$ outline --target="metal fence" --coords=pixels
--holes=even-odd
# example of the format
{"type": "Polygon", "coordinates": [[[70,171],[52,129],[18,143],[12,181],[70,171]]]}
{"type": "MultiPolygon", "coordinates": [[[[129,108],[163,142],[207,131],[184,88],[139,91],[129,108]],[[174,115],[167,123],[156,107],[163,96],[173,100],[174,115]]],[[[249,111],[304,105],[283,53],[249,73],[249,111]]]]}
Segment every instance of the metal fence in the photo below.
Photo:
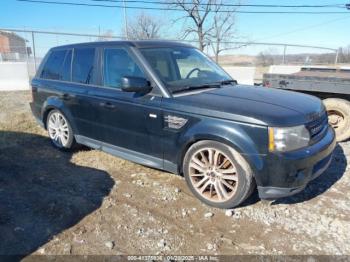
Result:
{"type": "MultiPolygon", "coordinates": [[[[225,52],[220,55],[229,57],[223,59],[223,63],[242,64],[255,64],[259,63],[266,64],[277,63],[277,64],[300,63],[337,64],[338,55],[338,49],[317,46],[299,45],[284,43],[239,42],[234,41],[221,43],[225,46],[225,52]],[[230,59],[230,55],[236,56],[236,59],[230,59]]],[[[122,36],[95,34],[87,34],[49,31],[38,31],[0,28],[0,31],[9,31],[17,34],[26,40],[29,52],[28,57],[33,57],[37,63],[51,47],[59,45],[81,42],[86,42],[104,40],[115,40],[126,39],[122,36]]],[[[195,40],[174,39],[177,41],[190,43],[196,46],[199,43],[195,40]]],[[[204,51],[212,56],[211,43],[207,43],[207,47],[204,51]]]]}
{"type": "MultiPolygon", "coordinates": [[[[271,65],[333,65],[338,63],[338,50],[326,47],[299,45],[284,43],[265,43],[232,41],[223,43],[225,51],[220,54],[218,62],[236,78],[240,75],[249,75],[250,81],[241,80],[245,83],[260,82],[263,74],[268,71],[271,65]]],[[[117,40],[126,39],[122,36],[117,36],[109,34],[89,34],[62,32],[25,30],[17,29],[0,28],[0,31],[4,31],[14,33],[24,39],[26,47],[25,52],[21,54],[14,52],[1,53],[1,45],[0,48],[0,61],[6,62],[9,61],[26,63],[28,78],[33,76],[42,59],[49,49],[55,46],[83,42],[100,41],[117,40]]],[[[204,51],[210,56],[215,57],[212,49],[214,43],[207,43],[204,51]]],[[[198,47],[198,41],[194,40],[189,40],[177,39],[176,41],[189,43],[198,47]]]]}

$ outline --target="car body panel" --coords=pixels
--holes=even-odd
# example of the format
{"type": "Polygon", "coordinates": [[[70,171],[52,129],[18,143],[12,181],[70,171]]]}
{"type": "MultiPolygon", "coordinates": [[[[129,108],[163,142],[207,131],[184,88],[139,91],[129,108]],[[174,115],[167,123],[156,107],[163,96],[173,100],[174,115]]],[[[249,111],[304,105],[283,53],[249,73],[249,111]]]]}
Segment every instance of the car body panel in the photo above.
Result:
{"type": "Polygon", "coordinates": [[[177,97],[176,107],[183,106],[183,111],[193,112],[204,115],[211,115],[220,118],[260,125],[279,126],[293,126],[308,123],[313,114],[324,111],[324,107],[318,98],[302,94],[297,94],[286,91],[246,86],[230,86],[208,91],[197,94],[177,97]]]}
{"type": "Polygon", "coordinates": [[[336,146],[335,133],[333,129],[329,125],[326,135],[318,143],[304,149],[298,150],[294,152],[290,152],[281,154],[269,154],[264,158],[265,167],[260,174],[261,181],[258,185],[259,194],[261,198],[272,199],[283,197],[297,193],[304,189],[310,181],[322,174],[328,167],[332,159],[332,154],[336,146]]]}
{"type": "Polygon", "coordinates": [[[184,154],[190,145],[197,141],[204,140],[214,140],[222,142],[231,146],[247,158],[252,165],[257,169],[261,168],[261,164],[260,155],[266,154],[267,144],[266,138],[267,136],[267,128],[264,126],[235,122],[214,117],[209,117],[197,114],[193,108],[192,113],[176,110],[175,109],[173,104],[178,102],[176,99],[164,99],[162,105],[164,115],[169,115],[183,118],[189,120],[184,127],[178,130],[169,128],[165,128],[164,131],[163,141],[165,150],[164,153],[164,159],[176,163],[181,167],[182,161],[184,154]],[[260,139],[261,143],[257,144],[252,138],[260,139]]]}
{"type": "Polygon", "coordinates": [[[31,107],[34,115],[44,127],[48,110],[59,109],[71,123],[77,142],[141,164],[175,173],[182,174],[182,160],[187,150],[193,143],[203,140],[213,140],[224,143],[239,152],[250,165],[262,197],[286,196],[296,192],[303,187],[329,163],[335,144],[335,137],[332,128],[324,125],[324,132],[306,148],[286,153],[268,152],[268,127],[284,127],[309,124],[324,115],[324,106],[318,98],[292,92],[235,85],[223,85],[219,88],[209,88],[198,91],[173,95],[166,90],[164,84],[142,56],[138,49],[151,47],[174,46],[190,46],[166,41],[123,41],[115,42],[90,43],[57,47],[51,50],[96,47],[95,65],[98,69],[95,76],[93,84],[82,84],[63,81],[41,79],[39,73],[43,66],[39,67],[38,73],[32,81],[33,100],[31,107]],[[144,72],[154,90],[147,94],[123,92],[119,90],[102,86],[102,51],[111,47],[125,47],[144,72]]]}
{"type": "MultiPolygon", "coordinates": [[[[87,96],[85,100],[86,108],[90,109],[88,114],[85,114],[85,119],[78,124],[87,126],[91,131],[96,136],[98,140],[117,146],[153,156],[154,157],[162,158],[162,149],[159,140],[162,130],[161,106],[160,108],[161,97],[149,95],[143,96],[133,93],[129,93],[117,90],[102,88],[89,87],[87,96]]],[[[81,134],[82,135],[93,138],[93,135],[81,134]]]]}

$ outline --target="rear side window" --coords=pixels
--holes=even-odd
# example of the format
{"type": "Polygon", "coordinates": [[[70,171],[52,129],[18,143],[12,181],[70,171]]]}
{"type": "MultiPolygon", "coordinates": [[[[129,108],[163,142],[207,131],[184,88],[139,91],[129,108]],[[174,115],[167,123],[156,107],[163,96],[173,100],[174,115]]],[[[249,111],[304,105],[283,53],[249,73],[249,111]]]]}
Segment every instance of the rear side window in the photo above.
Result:
{"type": "Polygon", "coordinates": [[[95,50],[94,48],[76,48],[78,49],[74,49],[74,55],[72,69],[72,81],[75,82],[80,83],[89,84],[93,83],[93,79],[95,70],[94,68],[95,50]]]}
{"type": "Polygon", "coordinates": [[[66,54],[65,59],[62,66],[62,80],[65,81],[70,81],[71,79],[71,70],[72,54],[72,50],[68,50],[66,54]]]}
{"type": "Polygon", "coordinates": [[[71,50],[59,50],[57,51],[52,51],[49,56],[49,57],[44,66],[40,76],[41,78],[55,80],[69,81],[70,79],[70,68],[72,52],[71,50]]]}

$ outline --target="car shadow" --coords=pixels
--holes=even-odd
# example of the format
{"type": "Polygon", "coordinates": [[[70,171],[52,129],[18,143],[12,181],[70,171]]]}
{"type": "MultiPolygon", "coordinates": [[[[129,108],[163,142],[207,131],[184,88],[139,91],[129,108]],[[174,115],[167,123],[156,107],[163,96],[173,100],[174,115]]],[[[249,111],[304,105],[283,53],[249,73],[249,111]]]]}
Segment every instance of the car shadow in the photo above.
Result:
{"type": "Polygon", "coordinates": [[[18,255],[22,257],[32,253],[59,233],[73,226],[86,216],[98,209],[101,205],[104,197],[108,195],[114,185],[114,181],[106,172],[88,167],[78,166],[70,162],[72,153],[58,151],[51,146],[47,137],[26,133],[0,131],[0,255],[18,255]]]}
{"type": "MultiPolygon", "coordinates": [[[[288,197],[277,199],[273,201],[269,201],[272,205],[285,204],[292,204],[301,203],[312,199],[324,193],[329,189],[342,177],[345,172],[347,164],[346,157],[340,145],[338,144],[335,149],[332,161],[330,165],[326,171],[317,178],[309,183],[305,189],[299,193],[295,195],[288,197]]],[[[244,207],[248,206],[253,205],[261,201],[258,194],[256,189],[251,196],[238,207],[244,207]]]]}

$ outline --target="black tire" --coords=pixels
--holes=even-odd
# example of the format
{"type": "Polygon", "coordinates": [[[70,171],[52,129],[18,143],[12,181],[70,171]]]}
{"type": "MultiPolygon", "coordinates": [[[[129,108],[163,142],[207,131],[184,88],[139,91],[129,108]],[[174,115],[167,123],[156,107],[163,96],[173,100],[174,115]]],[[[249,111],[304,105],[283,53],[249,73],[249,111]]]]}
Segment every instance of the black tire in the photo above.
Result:
{"type": "MultiPolygon", "coordinates": [[[[208,140],[204,140],[196,143],[191,146],[186,153],[183,162],[183,172],[187,183],[190,189],[194,195],[207,205],[219,208],[226,209],[232,208],[237,206],[240,204],[250,196],[254,190],[255,186],[255,182],[253,178],[253,173],[248,163],[237,151],[230,147],[224,144],[214,141],[208,140]],[[237,187],[236,188],[232,196],[222,201],[212,201],[205,197],[195,189],[194,183],[199,181],[193,181],[195,176],[189,174],[194,171],[190,168],[190,163],[193,156],[200,154],[199,152],[205,152],[208,148],[216,150],[225,155],[222,157],[227,157],[231,162],[235,168],[237,172],[234,174],[238,176],[237,184],[233,184],[237,187]]],[[[212,187],[211,185],[208,186],[212,187]]]]}
{"type": "Polygon", "coordinates": [[[46,122],[46,126],[48,133],[48,135],[50,139],[53,146],[58,149],[64,151],[70,151],[74,149],[76,145],[76,141],[75,140],[73,131],[69,122],[66,116],[60,111],[56,109],[50,111],[47,117],[46,122]],[[56,116],[58,115],[62,117],[67,125],[66,129],[68,131],[63,133],[67,134],[67,140],[64,142],[59,143],[59,139],[57,140],[53,139],[52,134],[51,132],[50,134],[50,120],[54,115],[56,116]]]}
{"type": "Polygon", "coordinates": [[[323,102],[326,108],[328,115],[329,119],[329,123],[331,124],[335,131],[336,135],[336,140],[339,142],[347,140],[350,138],[350,102],[346,100],[337,98],[329,98],[324,100],[323,101],[323,102]]]}

